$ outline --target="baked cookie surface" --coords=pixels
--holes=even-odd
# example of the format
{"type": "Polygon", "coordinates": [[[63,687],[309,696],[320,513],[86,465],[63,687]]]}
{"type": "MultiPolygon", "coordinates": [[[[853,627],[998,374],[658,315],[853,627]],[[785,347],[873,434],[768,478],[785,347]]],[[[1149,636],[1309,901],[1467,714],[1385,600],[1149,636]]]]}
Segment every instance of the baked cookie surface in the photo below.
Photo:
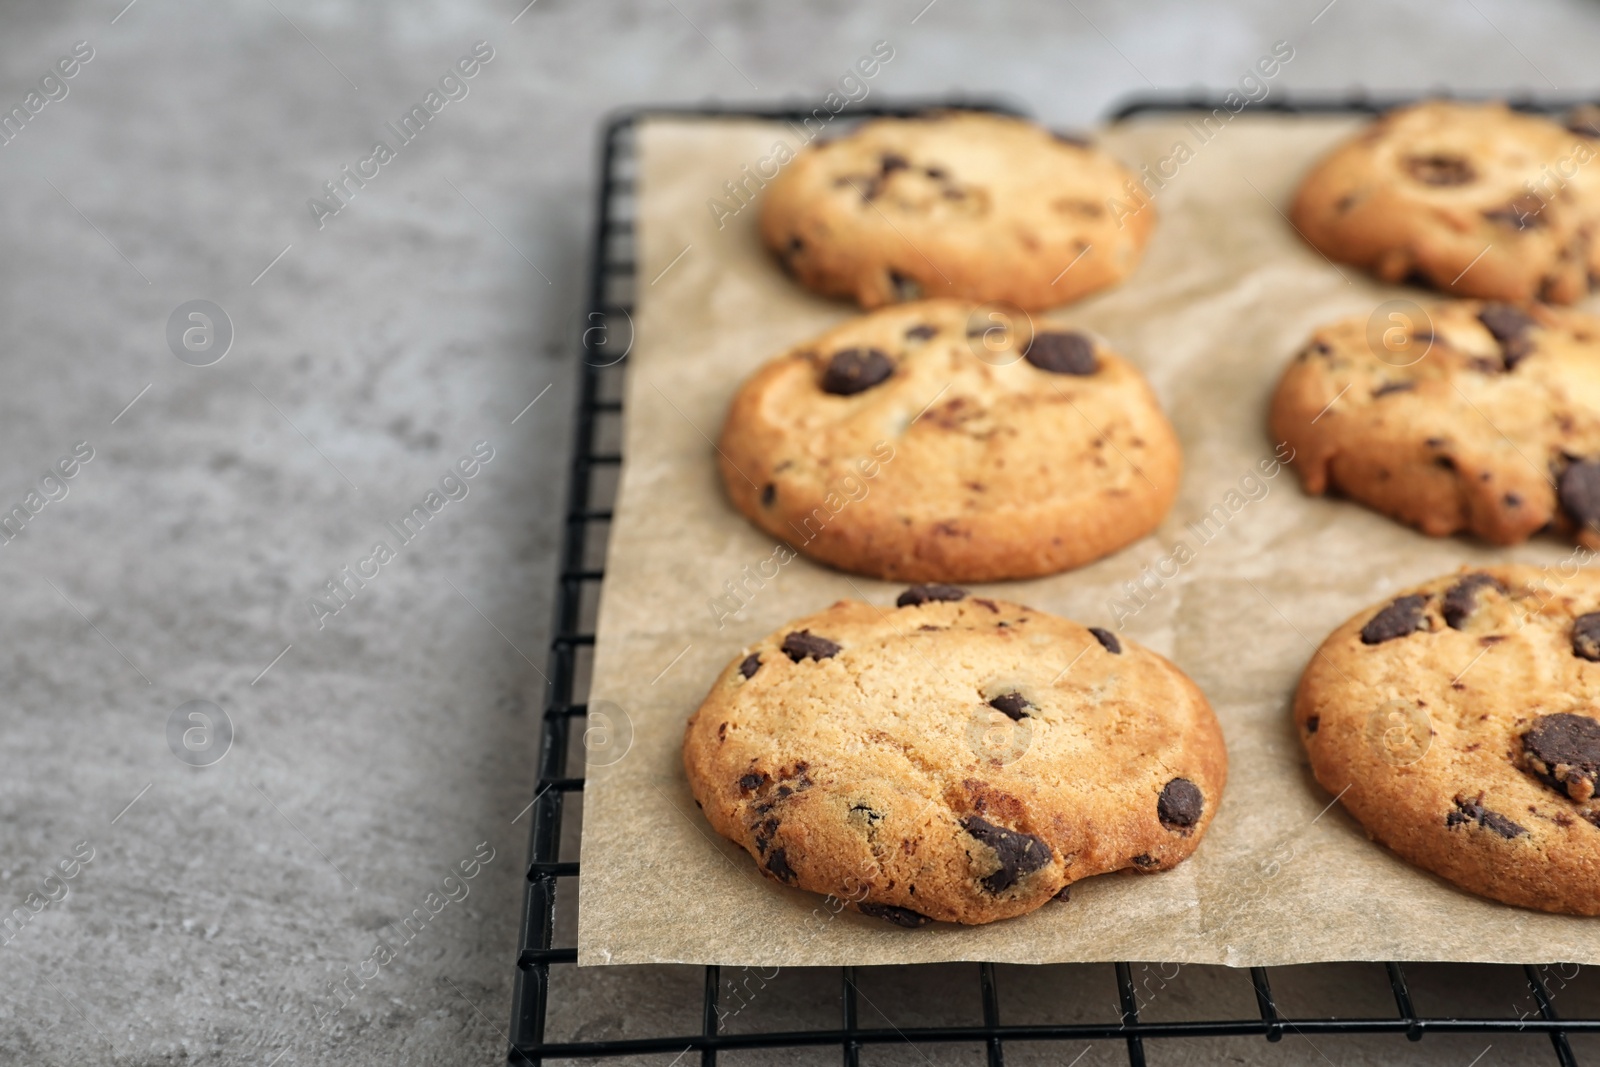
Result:
{"type": "Polygon", "coordinates": [[[1503,105],[1432,101],[1389,112],[1316,164],[1301,184],[1290,212],[1294,225],[1308,241],[1331,259],[1366,268],[1388,283],[1412,280],[1460,295],[1526,303],[1535,299],[1568,304],[1587,293],[1600,273],[1600,175],[1591,164],[1600,148],[1592,115],[1573,115],[1567,128],[1547,118],[1514,112],[1503,105]]]}
{"type": "Polygon", "coordinates": [[[1360,316],[1320,329],[1286,370],[1271,404],[1270,430],[1295,449],[1294,463],[1308,493],[1336,490],[1436,537],[1467,530],[1497,544],[1515,544],[1548,525],[1591,547],[1600,547],[1600,319],[1571,310],[1536,306],[1525,312],[1507,305],[1458,300],[1390,320],[1360,316]]]}
{"type": "Polygon", "coordinates": [[[918,118],[873,120],[838,140],[804,149],[762,192],[760,227],[763,239],[790,275],[815,292],[857,300],[865,308],[925,297],[957,297],[1008,302],[1029,310],[1056,306],[1122,281],[1136,266],[1155,220],[1155,207],[1126,190],[1133,174],[1107,154],[1017,118],[966,112],[941,112],[918,118]]]}
{"type": "Polygon", "coordinates": [[[1182,458],[1176,435],[1138,370],[1082,333],[1013,316],[1014,329],[993,322],[979,306],[954,300],[897,305],[853,320],[769,362],[742,385],[732,403],[718,443],[723,481],[736,507],[760,527],[799,551],[841,569],[893,580],[984,581],[1037,576],[1079,566],[1136,540],[1156,527],[1176,495],[1182,458]]]}
{"type": "Polygon", "coordinates": [[[1293,713],[1318,782],[1341,801],[1372,837],[1402,857],[1478,894],[1528,908],[1586,915],[1600,914],[1600,802],[1594,797],[1600,757],[1600,574],[1572,567],[1557,574],[1525,566],[1496,566],[1435,579],[1359,614],[1330,634],[1301,677],[1293,713]]]}
{"type": "Polygon", "coordinates": [[[1226,780],[1226,754],[1220,729],[1201,691],[1170,662],[1126,639],[1014,604],[977,597],[951,586],[917,586],[902,593],[895,608],[846,600],[794,622],[741,652],[724,670],[687,726],[683,753],[692,794],[714,829],[746,849],[764,874],[787,885],[837,897],[864,913],[908,927],[934,920],[979,923],[1020,915],[1045,904],[1078,879],[1118,870],[1159,871],[1191,855],[1214,815],[1226,780]]]}

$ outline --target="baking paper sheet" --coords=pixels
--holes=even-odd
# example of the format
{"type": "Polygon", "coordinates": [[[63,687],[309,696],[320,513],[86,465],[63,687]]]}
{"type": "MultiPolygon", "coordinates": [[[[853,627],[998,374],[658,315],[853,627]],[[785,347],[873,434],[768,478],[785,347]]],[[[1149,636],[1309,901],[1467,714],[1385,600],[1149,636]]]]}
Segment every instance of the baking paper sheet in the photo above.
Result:
{"type": "Polygon", "coordinates": [[[756,966],[863,965],[963,960],[1023,963],[1154,960],[1248,966],[1347,960],[1600,963],[1600,921],[1530,912],[1473,897],[1379,848],[1311,777],[1287,710],[1298,677],[1317,643],[1348,616],[1402,587],[1469,563],[1562,561],[1571,549],[1551,539],[1503,551],[1462,539],[1431,540],[1350,502],[1306,498],[1289,468],[1267,477],[1275,447],[1265,430],[1267,401],[1281,369],[1318,324],[1423,293],[1383,286],[1303,245],[1283,216],[1298,178],[1313,159],[1360,123],[1353,118],[1241,115],[1206,139],[1181,116],[1139,120],[1104,131],[1099,143],[1131,165],[1169,176],[1154,197],[1161,218],[1142,264],[1125,285],[1048,316],[1096,332],[1147,374],[1182,438],[1186,467],[1178,503],[1156,533],[1102,562],[1048,579],[972,588],[1122,632],[1168,656],[1206,691],[1227,736],[1231,775],[1217,818],[1194,857],[1159,876],[1113,874],[1074,884],[1071,901],[990,926],[900,929],[761,878],[746,853],[713,833],[693,805],[679,757],[683,727],[718,672],[748,642],[844,597],[890,604],[901,587],[835,572],[800,558],[776,567],[775,543],[732,510],[719,486],[712,447],[732,391],[762,361],[855,314],[853,307],[812,297],[791,284],[759,246],[754,207],[737,208],[724,185],[798,137],[787,125],[738,120],[651,120],[639,130],[638,297],[627,387],[625,458],[600,609],[590,707],[605,712],[584,798],[579,964],[670,962],[756,966]]]}

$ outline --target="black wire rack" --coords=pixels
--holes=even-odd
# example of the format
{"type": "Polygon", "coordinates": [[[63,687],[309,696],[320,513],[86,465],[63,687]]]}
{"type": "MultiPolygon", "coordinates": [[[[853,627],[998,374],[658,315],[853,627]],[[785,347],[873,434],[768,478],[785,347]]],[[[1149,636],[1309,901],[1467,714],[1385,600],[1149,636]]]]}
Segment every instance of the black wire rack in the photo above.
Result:
{"type": "MultiPolygon", "coordinates": [[[[1193,1042],[1252,1036],[1279,1043],[1287,1035],[1377,1034],[1418,1041],[1428,1034],[1546,1035],[1558,1064],[1577,1064],[1568,1035],[1600,1035],[1600,1010],[1588,1017],[1558,1016],[1553,1000],[1577,976],[1578,968],[1566,965],[1523,966],[1519,975],[1525,987],[1504,1016],[1421,1013],[1406,966],[1394,962],[1366,967],[1388,978],[1382,999],[1395,1009],[1388,1015],[1285,1014],[1274,996],[1268,967],[1236,972],[1253,994],[1256,1014],[1222,1019],[1153,1020],[1140,1016],[1145,1009],[1149,964],[1116,963],[1105,1021],[1004,1023],[998,973],[994,963],[946,966],[975,977],[982,1022],[961,1025],[863,1026],[861,974],[856,967],[837,968],[837,1026],[806,1029],[724,1029],[728,991],[721,967],[705,966],[698,1031],[612,1039],[548,1041],[545,1029],[563,982],[576,968],[575,929],[558,939],[558,905],[569,913],[578,891],[579,862],[560,858],[581,825],[582,720],[587,713],[589,653],[619,464],[623,368],[631,343],[634,276],[634,135],[641,121],[656,117],[747,118],[800,122],[811,113],[800,109],[711,107],[692,109],[644,109],[615,114],[602,127],[596,212],[580,348],[582,352],[548,673],[552,684],[544,715],[513,999],[508,1063],[670,1057],[674,1065],[696,1052],[702,1065],[716,1065],[720,1053],[838,1048],[846,1067],[858,1065],[865,1048],[904,1043],[965,1045],[992,1067],[1004,1064],[1007,1046],[1057,1043],[1061,1063],[1067,1063],[1075,1042],[1113,1042],[1124,1047],[1129,1064],[1143,1067],[1147,1042],[1185,1038],[1189,1056],[1196,1055],[1193,1042]]],[[[1296,112],[1375,112],[1405,101],[1366,99],[1289,101],[1280,96],[1251,109],[1296,112]]],[[[1111,114],[1114,121],[1143,113],[1221,107],[1219,98],[1203,95],[1134,97],[1111,114]]],[[[932,106],[1017,111],[992,101],[945,100],[930,104],[849,109],[849,119],[920,113],[932,106]]],[[[1482,969],[1429,964],[1431,980],[1480,982],[1482,969]]],[[[1517,99],[1513,107],[1554,111],[1571,105],[1517,99]]],[[[1386,1055],[1401,1061],[1406,1046],[1401,1042],[1386,1055]]]]}

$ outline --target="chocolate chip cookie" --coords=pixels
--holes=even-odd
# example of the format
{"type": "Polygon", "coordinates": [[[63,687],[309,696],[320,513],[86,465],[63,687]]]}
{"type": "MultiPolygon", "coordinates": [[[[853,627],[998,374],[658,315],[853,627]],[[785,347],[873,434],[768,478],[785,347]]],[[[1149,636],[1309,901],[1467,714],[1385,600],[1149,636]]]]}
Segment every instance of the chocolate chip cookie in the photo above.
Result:
{"type": "Polygon", "coordinates": [[[1586,915],[1600,914],[1600,802],[1594,797],[1600,772],[1600,571],[1499,566],[1435,579],[1358,615],[1333,632],[1306,668],[1295,699],[1294,716],[1316,777],[1376,839],[1404,858],[1475,893],[1528,908],[1586,915]]]}
{"type": "Polygon", "coordinates": [[[1467,530],[1498,544],[1514,544],[1549,525],[1590,548],[1600,547],[1600,319],[1570,310],[1536,306],[1525,311],[1503,304],[1460,301],[1348,319],[1318,331],[1285,372],[1271,405],[1270,428],[1276,439],[1291,444],[1304,488],[1314,495],[1335,489],[1436,537],[1467,530]]]}
{"type": "Polygon", "coordinates": [[[891,608],[847,600],[791,624],[737,653],[686,727],[683,758],[693,795],[713,828],[745,849],[763,874],[783,884],[834,896],[864,913],[907,928],[938,920],[973,924],[1021,915],[1065,895],[1071,882],[1112,871],[1155,872],[1175,866],[1194,851],[1219,807],[1226,776],[1226,749],[1213,711],[1193,682],[1161,656],[1108,632],[945,585],[911,587],[891,608]]]}
{"type": "Polygon", "coordinates": [[[1522,303],[1535,300],[1569,304],[1587,293],[1600,273],[1600,167],[1590,166],[1600,148],[1592,112],[1575,113],[1566,127],[1546,118],[1514,112],[1503,105],[1434,101],[1391,111],[1319,162],[1304,179],[1291,210],[1292,221],[1306,239],[1331,259],[1352,263],[1389,282],[1412,281],[1462,295],[1522,303]]]}
{"type": "Polygon", "coordinates": [[[1146,535],[1159,523],[1175,497],[1182,462],[1177,437],[1140,373],[1085,333],[958,301],[929,301],[886,308],[849,322],[771,361],[742,385],[733,401],[718,443],[723,480],[735,506],[761,528],[804,554],[842,569],[896,581],[982,581],[1039,576],[1082,565],[1146,535]]]}
{"type": "Polygon", "coordinates": [[[1154,224],[1155,209],[1126,168],[1100,150],[1016,118],[968,112],[941,112],[921,118],[878,119],[837,140],[803,150],[763,191],[760,233],[785,269],[805,286],[827,295],[853,298],[866,308],[928,296],[1004,301],[1028,309],[1050,308],[1119,282],[1135,268],[1154,224]]]}

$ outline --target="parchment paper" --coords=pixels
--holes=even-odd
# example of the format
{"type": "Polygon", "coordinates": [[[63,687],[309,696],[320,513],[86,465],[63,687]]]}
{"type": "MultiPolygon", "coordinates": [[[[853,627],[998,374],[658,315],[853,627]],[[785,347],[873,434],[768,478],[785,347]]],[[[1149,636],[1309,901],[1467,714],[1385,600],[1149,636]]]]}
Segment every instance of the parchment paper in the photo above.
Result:
{"type": "Polygon", "coordinates": [[[1047,579],[977,588],[1093,625],[1111,625],[1169,657],[1201,686],[1215,707],[1228,741],[1231,775],[1217,818],[1193,858],[1160,876],[1109,875],[1074,884],[1071,901],[990,926],[899,929],[760,878],[746,853],[715,835],[693,806],[679,758],[683,726],[718,671],[747,642],[843,597],[889,604],[900,587],[837,573],[801,558],[787,564],[719,628],[711,601],[771,557],[776,544],[733,511],[719,488],[712,446],[733,389],[761,362],[855,313],[852,307],[808,296],[784,277],[758,245],[753,206],[718,220],[706,204],[743,170],[797,137],[784,125],[724,120],[651,121],[640,132],[638,307],[626,396],[625,460],[600,610],[591,707],[614,701],[632,730],[631,748],[592,760],[584,799],[579,964],[666,962],[759,966],[874,964],[969,960],[1023,963],[1152,960],[1250,966],[1341,960],[1600,962],[1600,921],[1532,913],[1477,898],[1399,860],[1374,843],[1311,777],[1287,711],[1299,673],[1324,635],[1354,612],[1404,586],[1468,564],[1501,559],[1554,564],[1571,550],[1553,539],[1503,551],[1462,539],[1431,540],[1353,503],[1306,498],[1289,468],[1265,479],[1258,464],[1274,452],[1265,427],[1266,405],[1279,372],[1316,325],[1401,296],[1427,299],[1331,264],[1299,240],[1282,213],[1308,163],[1357,124],[1353,119],[1244,115],[1202,143],[1193,128],[1167,116],[1108,129],[1100,143],[1135,167],[1169,158],[1156,202],[1161,218],[1142,265],[1125,285],[1049,316],[1097,332],[1146,372],[1184,442],[1186,469],[1177,506],[1154,535],[1093,566],[1047,579]],[[1220,505],[1209,532],[1190,527],[1220,505]],[[1127,582],[1143,583],[1143,604],[1127,595],[1127,582]],[[1170,161],[1180,140],[1191,158],[1170,161]]]}

